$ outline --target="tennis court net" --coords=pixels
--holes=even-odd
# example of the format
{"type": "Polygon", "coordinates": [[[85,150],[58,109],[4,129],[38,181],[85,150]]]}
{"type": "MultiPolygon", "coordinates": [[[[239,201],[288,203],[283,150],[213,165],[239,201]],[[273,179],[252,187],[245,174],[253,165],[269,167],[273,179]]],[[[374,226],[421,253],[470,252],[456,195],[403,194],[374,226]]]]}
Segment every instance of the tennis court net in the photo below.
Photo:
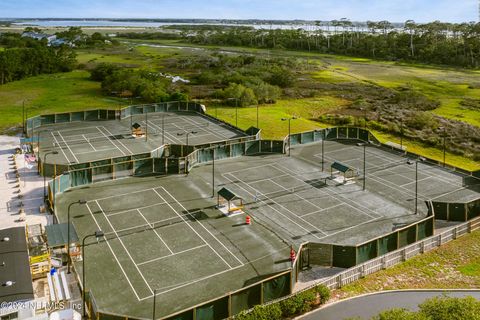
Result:
{"type": "Polygon", "coordinates": [[[163,228],[168,227],[182,223],[189,219],[185,217],[180,216],[174,217],[157,221],[156,222],[146,223],[142,225],[132,227],[113,231],[111,232],[107,232],[104,236],[108,239],[113,239],[119,237],[123,237],[144,232],[156,230],[163,228]]]}

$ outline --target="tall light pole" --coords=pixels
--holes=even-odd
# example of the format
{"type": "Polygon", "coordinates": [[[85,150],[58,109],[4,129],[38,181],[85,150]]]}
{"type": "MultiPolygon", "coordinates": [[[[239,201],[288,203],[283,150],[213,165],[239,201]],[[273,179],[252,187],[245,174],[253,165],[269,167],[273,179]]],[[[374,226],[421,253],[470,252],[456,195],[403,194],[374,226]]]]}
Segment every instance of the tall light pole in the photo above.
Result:
{"type": "Polygon", "coordinates": [[[401,123],[400,130],[400,141],[401,149],[403,152],[403,134],[404,136],[403,129],[403,118],[404,117],[400,116],[400,125],[401,123]]]}
{"type": "Polygon", "coordinates": [[[212,170],[212,198],[216,197],[215,196],[215,161],[216,151],[218,147],[219,146],[215,146],[211,149],[213,149],[213,153],[212,170]]]}
{"type": "Polygon", "coordinates": [[[294,116],[293,117],[287,118],[282,118],[281,121],[288,121],[288,155],[290,158],[291,154],[291,120],[295,120],[298,118],[294,116]]]}
{"type": "Polygon", "coordinates": [[[322,173],[324,170],[324,143],[326,136],[325,130],[323,131],[322,144],[322,160],[321,158],[322,166],[322,173]]]}
{"type": "Polygon", "coordinates": [[[189,144],[189,135],[191,134],[195,134],[198,132],[194,131],[188,131],[190,132],[177,133],[177,136],[181,136],[186,135],[186,146],[190,145],[189,144]]]}
{"type": "Polygon", "coordinates": [[[235,126],[238,127],[238,98],[228,98],[227,101],[235,100],[235,126]]]}
{"type": "Polygon", "coordinates": [[[365,143],[359,143],[358,146],[363,146],[363,191],[365,191],[366,187],[366,147],[368,144],[368,142],[363,142],[365,143]]]}
{"type": "Polygon", "coordinates": [[[157,289],[154,289],[153,304],[153,312],[152,319],[155,320],[156,318],[156,299],[157,289]]]}
{"type": "MultiPolygon", "coordinates": [[[[414,203],[415,207],[414,213],[417,214],[418,212],[417,206],[418,198],[418,163],[421,162],[425,161],[426,159],[422,157],[420,157],[416,160],[415,161],[415,199],[414,203]]],[[[412,165],[413,165],[413,161],[411,160],[407,160],[407,164],[412,165]]]]}
{"type": "Polygon", "coordinates": [[[67,274],[69,274],[71,273],[70,269],[71,265],[70,250],[71,243],[70,238],[70,217],[71,207],[75,204],[85,204],[87,203],[86,200],[79,200],[69,204],[67,212],[68,212],[67,217],[67,274]]]}
{"type": "Polygon", "coordinates": [[[443,167],[447,166],[446,165],[446,128],[444,125],[443,130],[443,167]]]}
{"type": "Polygon", "coordinates": [[[54,155],[58,154],[58,151],[50,151],[52,152],[47,152],[44,154],[44,158],[42,164],[42,172],[44,180],[44,202],[46,202],[47,195],[46,190],[46,179],[45,166],[46,160],[48,155],[54,155]]]}
{"type": "Polygon", "coordinates": [[[256,128],[259,129],[259,105],[257,102],[256,109],[256,128]]]}
{"type": "Polygon", "coordinates": [[[22,105],[22,126],[24,137],[26,134],[26,126],[25,109],[25,100],[23,100],[22,105]]]}
{"type": "Polygon", "coordinates": [[[104,234],[102,230],[95,231],[95,233],[87,235],[83,238],[82,243],[82,286],[83,290],[82,295],[83,315],[83,319],[87,319],[86,314],[85,291],[86,293],[85,280],[86,269],[85,266],[85,253],[84,255],[85,247],[85,240],[91,237],[95,237],[98,239],[104,236],[104,234]]]}

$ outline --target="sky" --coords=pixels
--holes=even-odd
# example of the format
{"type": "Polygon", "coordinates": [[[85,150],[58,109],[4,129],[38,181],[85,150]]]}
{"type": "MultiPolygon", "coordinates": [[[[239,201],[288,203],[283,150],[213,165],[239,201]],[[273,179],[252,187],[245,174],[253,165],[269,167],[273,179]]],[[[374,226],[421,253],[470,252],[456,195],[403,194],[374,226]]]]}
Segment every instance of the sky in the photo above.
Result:
{"type": "Polygon", "coordinates": [[[382,20],[388,20],[394,22],[403,22],[410,19],[420,22],[428,22],[436,20],[448,22],[461,22],[478,21],[480,0],[0,0],[0,17],[7,18],[30,17],[42,18],[46,17],[91,18],[201,18],[218,19],[267,19],[290,20],[296,19],[313,20],[329,20],[347,18],[353,21],[382,20]]]}

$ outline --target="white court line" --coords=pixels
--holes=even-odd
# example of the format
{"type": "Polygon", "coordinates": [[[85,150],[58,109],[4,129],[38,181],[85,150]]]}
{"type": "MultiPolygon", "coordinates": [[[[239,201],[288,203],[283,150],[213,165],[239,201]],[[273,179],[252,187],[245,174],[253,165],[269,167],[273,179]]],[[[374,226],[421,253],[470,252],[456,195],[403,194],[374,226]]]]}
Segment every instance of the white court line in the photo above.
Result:
{"type": "MultiPolygon", "coordinates": [[[[150,126],[151,126],[155,128],[156,127],[158,131],[159,129],[160,135],[163,132],[165,135],[165,137],[173,141],[174,140],[175,140],[180,143],[178,144],[183,144],[183,142],[179,139],[173,135],[169,133],[166,129],[162,131],[162,128],[154,123],[150,121],[149,122],[150,126]]],[[[145,123],[144,121],[143,123],[145,123]]]]}
{"type": "Polygon", "coordinates": [[[135,208],[127,210],[123,210],[118,212],[107,214],[108,217],[121,214],[128,212],[133,211],[140,209],[140,210],[157,206],[157,205],[166,204],[163,202],[159,203],[158,203],[141,207],[137,208],[135,208]]]}
{"type": "Polygon", "coordinates": [[[78,155],[93,153],[98,152],[108,151],[115,150],[119,150],[116,148],[109,148],[105,149],[101,149],[93,151],[79,152],[75,153],[78,155]]]}
{"type": "Polygon", "coordinates": [[[122,246],[133,264],[144,281],[152,294],[153,294],[153,291],[149,284],[135,262],[125,245],[113,226],[100,205],[96,199],[95,202],[101,211],[103,215],[107,221],[122,246]]]}
{"type": "MultiPolygon", "coordinates": [[[[181,207],[187,212],[189,216],[193,217],[197,223],[219,243],[228,252],[243,266],[244,265],[242,261],[227,248],[217,237],[210,232],[201,222],[197,220],[195,216],[193,216],[191,212],[184,207],[180,202],[167,191],[164,187],[159,187],[162,189],[181,207]]],[[[203,237],[187,222],[189,221],[185,221],[185,217],[181,216],[167,201],[167,203],[173,211],[174,210],[177,215],[182,218],[191,229],[219,256],[231,269],[233,267],[225,261],[217,251],[213,249],[209,243],[203,239],[203,237]]],[[[166,201],[155,189],[154,191],[165,201],[166,201]]]]}
{"type": "MultiPolygon", "coordinates": [[[[135,226],[117,230],[118,233],[122,233],[126,232],[131,231],[142,228],[145,230],[146,227],[150,227],[150,225],[146,224],[143,225],[135,226]]],[[[178,219],[178,217],[173,217],[165,219],[164,219],[152,222],[152,223],[154,227],[156,223],[157,224],[171,220],[178,219]]],[[[173,226],[175,224],[169,224],[167,225],[161,227],[164,228],[165,228],[173,226]]],[[[109,232],[105,234],[113,234],[113,232],[109,232]]],[[[131,211],[135,211],[134,209],[131,211]]]]}
{"type": "Polygon", "coordinates": [[[95,152],[97,151],[95,148],[85,136],[86,135],[82,135],[83,138],[85,139],[95,152]]]}
{"type": "Polygon", "coordinates": [[[440,195],[434,198],[430,199],[431,200],[435,200],[441,197],[443,197],[452,193],[456,193],[455,192],[467,189],[467,187],[461,187],[459,188],[451,191],[440,195]]]}
{"type": "MultiPolygon", "coordinates": [[[[177,212],[166,200],[167,199],[163,198],[154,188],[154,190],[161,199],[166,202],[169,207],[174,211],[177,216],[181,217],[181,218],[194,233],[216,254],[231,270],[233,268],[204,238],[186,221],[184,217],[177,212]]],[[[168,193],[177,203],[178,204],[192,217],[205,229],[206,229],[191,213],[187,210],[174,198],[162,187],[161,187],[164,191],[168,193]]],[[[213,235],[212,236],[218,241],[213,235]]],[[[208,230],[207,231],[211,234],[208,230]]]]}
{"type": "MultiPolygon", "coordinates": [[[[218,126],[222,129],[213,129],[209,130],[216,133],[214,134],[224,137],[222,138],[227,138],[231,137],[229,136],[225,133],[225,134],[221,132],[228,131],[230,134],[231,132],[232,131],[224,129],[220,126],[218,126]]],[[[198,123],[194,120],[186,116],[184,116],[184,119],[189,122],[193,124],[194,124],[198,123]]],[[[211,127],[211,121],[207,121],[203,122],[208,124],[208,127],[211,127]]],[[[215,125],[218,125],[216,122],[215,125]]]]}
{"type": "Polygon", "coordinates": [[[75,159],[78,164],[79,162],[79,161],[77,157],[75,155],[71,149],[69,145],[65,140],[61,134],[60,131],[57,131],[58,135],[59,134],[61,138],[64,142],[72,155],[75,159]]]}
{"type": "MultiPolygon", "coordinates": [[[[286,211],[290,213],[296,218],[298,218],[306,224],[311,226],[312,227],[316,230],[326,235],[326,233],[324,232],[316,226],[307,221],[303,219],[292,211],[276,201],[268,196],[268,192],[266,195],[259,190],[251,186],[250,183],[243,182],[242,180],[238,180],[245,184],[249,186],[251,189],[255,190],[259,194],[263,195],[270,201],[274,203],[285,210],[286,211]]],[[[282,188],[286,191],[290,192],[290,190],[285,188],[279,184],[270,179],[270,182],[276,184],[282,188]]],[[[235,175],[228,173],[226,173],[237,179],[238,179],[235,175]]],[[[289,193],[292,195],[295,193],[289,193]]],[[[291,219],[288,220],[292,221],[291,219]]]]}
{"type": "Polygon", "coordinates": [[[102,132],[98,126],[96,128],[106,139],[108,141],[119,151],[125,156],[128,155],[122,150],[110,139],[109,138],[103,131],[102,132]]]}
{"type": "MultiPolygon", "coordinates": [[[[138,301],[142,301],[141,300],[130,280],[126,273],[117,257],[114,252],[114,251],[111,246],[106,237],[104,237],[104,239],[111,252],[113,256],[120,268],[123,274],[131,288],[135,295],[138,301]]],[[[87,202],[86,206],[97,226],[98,230],[102,230],[92,211],[90,207],[87,202]]]]}
{"type": "Polygon", "coordinates": [[[127,193],[119,194],[117,195],[100,198],[93,200],[88,201],[90,202],[99,201],[113,198],[120,197],[133,194],[141,193],[147,191],[154,191],[154,188],[148,188],[146,189],[139,190],[135,191],[132,191],[127,193]]]}
{"type": "Polygon", "coordinates": [[[301,215],[300,217],[302,217],[302,218],[307,216],[319,213],[323,211],[331,210],[332,209],[343,205],[343,203],[339,203],[341,204],[334,205],[330,207],[321,209],[322,210],[319,210],[309,213],[301,215]]]}
{"type": "MultiPolygon", "coordinates": [[[[307,229],[284,214],[274,207],[270,205],[264,200],[259,200],[259,202],[261,202],[272,209],[285,218],[289,220],[300,228],[307,232],[307,234],[310,234],[318,239],[322,239],[316,235],[311,233],[311,231],[307,229]]],[[[258,191],[257,189],[253,188],[246,183],[242,181],[238,181],[236,182],[226,176],[227,175],[232,175],[234,178],[235,176],[229,173],[224,173],[226,174],[222,174],[223,177],[247,193],[253,197],[255,197],[255,195],[247,190],[243,187],[238,184],[241,183],[245,184],[250,188],[255,190],[258,191]]],[[[315,227],[315,230],[319,231],[321,230],[317,230],[315,227]]],[[[272,201],[274,200],[268,199],[272,201]]]]}
{"type": "MultiPolygon", "coordinates": [[[[341,195],[342,194],[332,192],[327,188],[325,188],[324,192],[337,200],[339,200],[345,204],[350,207],[373,219],[373,218],[377,218],[365,212],[368,211],[375,215],[379,215],[382,216],[382,215],[374,211],[369,208],[354,202],[354,201],[341,195]],[[350,204],[351,202],[355,203],[357,207],[354,206],[350,204]],[[362,211],[358,209],[361,208],[365,210],[365,211],[362,211]],[[339,198],[343,199],[343,201],[340,200],[339,198]]],[[[284,171],[289,171],[292,175],[293,178],[303,182],[305,183],[304,181],[300,179],[295,176],[295,172],[278,163],[277,166],[280,166],[284,168],[284,171]]]]}
{"type": "Polygon", "coordinates": [[[188,249],[170,254],[166,256],[155,258],[144,262],[138,263],[138,266],[140,266],[161,260],[185,253],[191,251],[199,249],[205,247],[207,247],[207,244],[203,244],[203,245],[198,246],[188,249]]]}
{"type": "MultiPolygon", "coordinates": [[[[172,288],[156,294],[156,296],[162,295],[169,292],[179,289],[186,286],[194,284],[199,282],[225,273],[242,267],[244,266],[238,266],[236,267],[235,267],[230,270],[225,270],[211,275],[196,279],[196,280],[185,282],[173,285],[163,287],[156,289],[159,290],[168,288],[172,288]]],[[[255,262],[263,259],[291,247],[287,246],[278,250],[273,253],[270,253],[253,260],[248,262],[247,264],[252,264],[255,262]]],[[[146,298],[142,298],[142,300],[148,299],[153,297],[153,295],[151,296],[146,298]]]]}
{"type": "MultiPolygon", "coordinates": [[[[88,126],[86,127],[77,128],[69,129],[61,129],[62,132],[73,131],[77,130],[80,131],[84,131],[85,129],[92,128],[96,128],[96,126],[88,126]]],[[[57,124],[59,123],[55,124],[53,125],[59,125],[57,124]]],[[[69,122],[68,124],[70,124],[69,122]]],[[[55,129],[54,131],[56,131],[55,129]]]]}
{"type": "Polygon", "coordinates": [[[161,241],[169,251],[171,255],[174,254],[173,252],[163,239],[158,233],[156,229],[154,229],[152,225],[150,223],[142,213],[140,210],[141,209],[137,209],[138,212],[142,217],[150,228],[150,229],[154,231],[154,232],[161,241]]]}
{"type": "MultiPolygon", "coordinates": [[[[126,147],[120,140],[114,140],[123,146],[130,154],[134,154],[131,150],[126,147]]],[[[101,128],[107,132],[110,136],[114,136],[106,127],[102,126],[101,125],[101,128]]],[[[110,139],[106,136],[104,132],[100,130],[100,127],[98,127],[97,127],[102,134],[109,139],[112,143],[113,144],[118,148],[118,146],[110,139]]],[[[120,150],[120,147],[119,150],[120,151],[125,155],[126,155],[125,153],[120,150]]]]}
{"type": "Polygon", "coordinates": [[[69,158],[67,156],[62,147],[59,143],[57,139],[53,133],[54,132],[50,132],[52,136],[57,144],[58,148],[60,149],[64,156],[67,162],[69,163],[71,162],[69,158]]]}

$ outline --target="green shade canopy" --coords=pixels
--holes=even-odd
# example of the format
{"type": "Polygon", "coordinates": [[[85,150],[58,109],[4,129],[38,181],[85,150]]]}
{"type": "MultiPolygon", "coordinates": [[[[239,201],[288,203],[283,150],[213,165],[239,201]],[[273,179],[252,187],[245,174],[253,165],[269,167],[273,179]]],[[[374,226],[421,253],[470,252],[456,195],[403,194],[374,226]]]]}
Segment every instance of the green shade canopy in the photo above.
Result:
{"type": "Polygon", "coordinates": [[[229,190],[225,188],[222,188],[222,189],[218,191],[218,195],[225,199],[225,200],[230,201],[238,199],[242,199],[242,198],[238,196],[229,190]]]}
{"type": "Polygon", "coordinates": [[[343,164],[339,162],[334,162],[331,166],[331,168],[343,173],[349,172],[350,171],[354,171],[354,170],[346,165],[343,164]]]}
{"type": "MultiPolygon", "coordinates": [[[[68,244],[68,227],[66,222],[61,224],[47,225],[45,228],[46,231],[48,247],[53,248],[65,246],[68,244]]],[[[70,243],[78,243],[79,239],[74,227],[70,222],[70,243]]]]}

